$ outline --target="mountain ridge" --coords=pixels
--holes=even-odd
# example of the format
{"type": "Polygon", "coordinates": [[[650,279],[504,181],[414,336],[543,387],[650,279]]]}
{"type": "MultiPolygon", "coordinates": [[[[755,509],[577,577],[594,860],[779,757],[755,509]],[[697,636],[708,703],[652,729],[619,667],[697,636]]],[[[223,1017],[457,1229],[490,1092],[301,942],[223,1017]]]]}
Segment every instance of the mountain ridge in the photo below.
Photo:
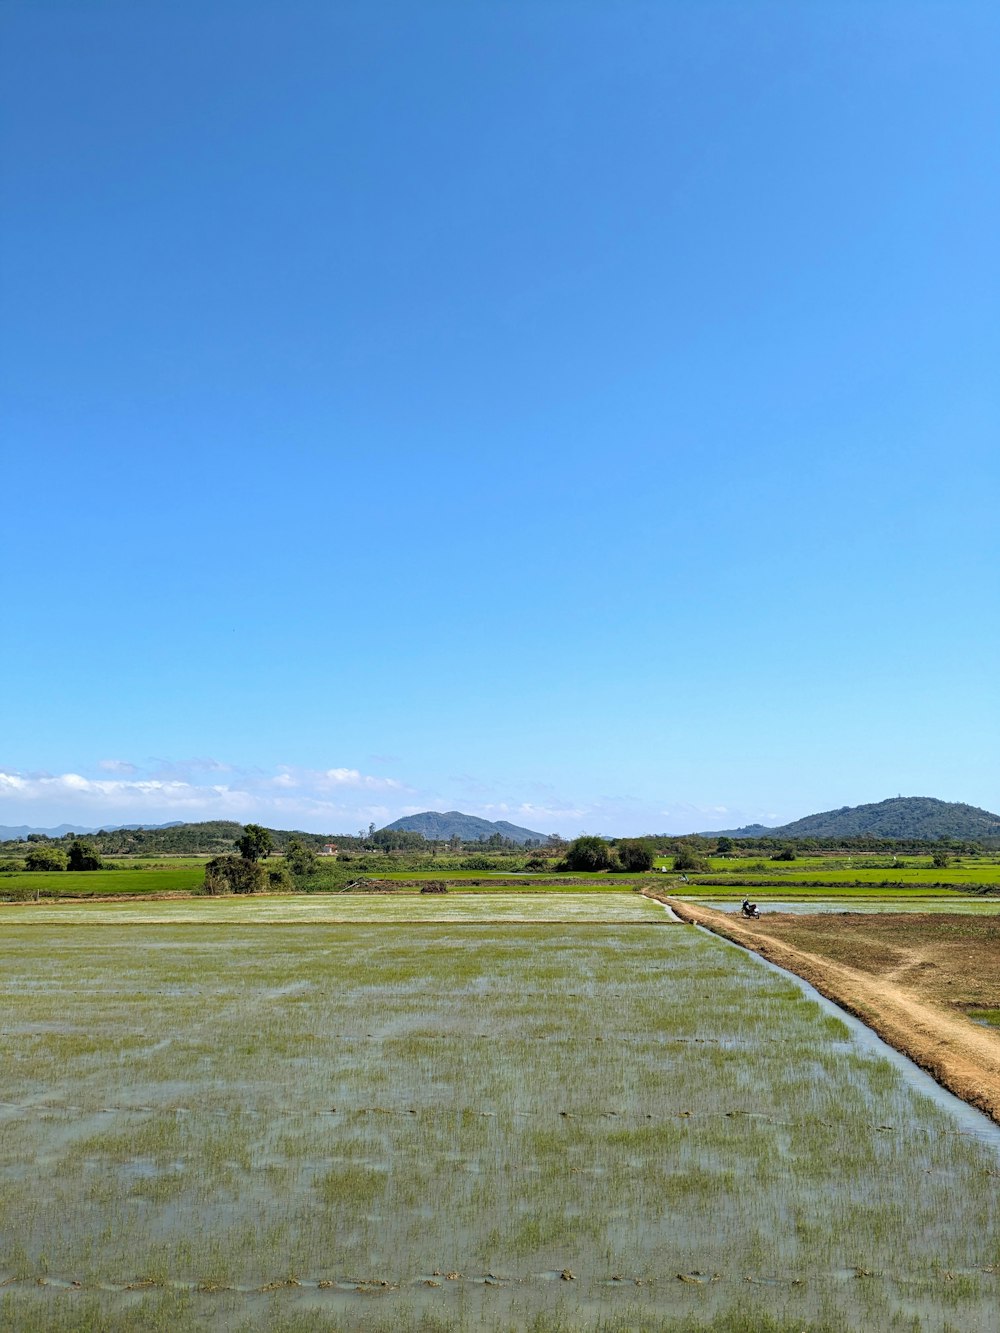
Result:
{"type": "Polygon", "coordinates": [[[32,834],[58,839],[68,834],[88,835],[103,832],[109,833],[124,830],[131,831],[165,829],[180,826],[184,821],[170,821],[162,824],[137,823],[127,824],[109,824],[85,827],[66,823],[50,828],[25,825],[17,826],[0,825],[0,841],[23,839],[32,834]]]}
{"type": "Polygon", "coordinates": [[[711,831],[698,835],[708,838],[827,838],[868,836],[926,841],[954,838],[969,841],[1000,840],[1000,816],[984,809],[959,802],[948,802],[931,797],[898,797],[854,807],[846,806],[810,815],[780,826],[747,825],[737,829],[711,831]]]}
{"type": "Polygon", "coordinates": [[[507,821],[490,821],[456,811],[441,812],[427,811],[403,817],[385,826],[387,831],[404,831],[420,833],[428,841],[445,841],[456,835],[464,841],[484,841],[496,834],[507,840],[522,844],[531,841],[544,842],[548,835],[517,826],[507,821]]]}

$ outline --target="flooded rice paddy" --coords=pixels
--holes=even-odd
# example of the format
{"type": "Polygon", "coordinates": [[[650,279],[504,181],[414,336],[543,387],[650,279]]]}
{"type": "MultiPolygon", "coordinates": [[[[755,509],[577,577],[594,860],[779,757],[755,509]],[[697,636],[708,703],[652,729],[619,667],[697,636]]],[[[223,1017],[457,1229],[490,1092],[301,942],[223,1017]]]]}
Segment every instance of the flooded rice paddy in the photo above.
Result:
{"type": "MultiPolygon", "coordinates": [[[[767,897],[758,889],[756,900],[762,914],[774,912],[802,915],[818,913],[889,913],[902,912],[992,915],[1000,914],[1000,898],[958,897],[942,897],[900,896],[896,898],[866,898],[862,897],[796,900],[778,900],[767,897]]],[[[696,898],[685,896],[685,900],[715,910],[736,913],[741,911],[741,898],[727,899],[696,898]]],[[[754,893],[747,893],[751,899],[755,899],[754,893]]]]}
{"type": "Polygon", "coordinates": [[[566,904],[542,901],[533,921],[499,920],[481,897],[459,922],[443,918],[457,903],[362,899],[358,918],[345,924],[260,917],[264,903],[226,905],[242,922],[211,914],[78,930],[77,904],[55,920],[4,914],[0,1035],[0,1326],[21,1329],[579,1329],[995,1329],[1000,1292],[1000,1156],[782,975],[714,937],[668,921],[659,906],[628,896],[599,902],[608,924],[565,919],[566,904]],[[414,905],[438,912],[415,929],[390,913],[414,905]]]}
{"type": "Polygon", "coordinates": [[[558,922],[608,924],[663,920],[663,908],[634,892],[498,893],[422,895],[418,892],[300,895],[250,897],[186,898],[148,902],[116,901],[0,904],[0,923],[132,925],[187,924],[280,924],[421,923],[558,922]]]}

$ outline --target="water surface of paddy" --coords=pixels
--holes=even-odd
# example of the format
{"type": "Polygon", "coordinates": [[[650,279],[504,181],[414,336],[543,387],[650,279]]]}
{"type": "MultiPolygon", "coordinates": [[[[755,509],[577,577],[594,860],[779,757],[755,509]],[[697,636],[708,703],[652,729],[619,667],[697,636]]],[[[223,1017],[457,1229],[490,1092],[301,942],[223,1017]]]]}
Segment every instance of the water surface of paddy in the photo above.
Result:
{"type": "MultiPolygon", "coordinates": [[[[779,1317],[792,1327],[994,1330],[1000,1226],[997,1156],[784,976],[715,937],[684,927],[624,929],[662,907],[625,896],[607,927],[561,921],[554,902],[550,921],[315,924],[229,924],[216,918],[77,930],[75,917],[21,924],[0,940],[4,992],[0,1018],[0,1325],[21,1330],[78,1328],[86,1315],[99,1329],[398,1328],[486,1329],[537,1327],[667,1328],[670,1320],[742,1318],[747,1329],[779,1317]]],[[[356,900],[372,913],[401,900],[356,900]]]]}
{"type": "MultiPolygon", "coordinates": [[[[802,915],[813,913],[886,913],[906,912],[993,915],[1000,913],[1000,901],[994,898],[963,897],[935,898],[904,897],[896,898],[812,898],[805,900],[777,900],[764,897],[755,898],[751,892],[747,897],[756,902],[763,916],[772,912],[802,915]]],[[[742,898],[728,900],[686,897],[682,900],[692,902],[699,906],[729,913],[740,913],[742,898]]]]}
{"type": "Polygon", "coordinates": [[[617,924],[664,921],[663,907],[635,893],[561,893],[520,895],[515,892],[466,894],[455,892],[442,895],[411,893],[213,897],[184,898],[154,901],[85,901],[0,904],[0,925],[61,924],[151,925],[165,923],[198,925],[402,923],[417,924],[512,922],[551,922],[617,924]]]}

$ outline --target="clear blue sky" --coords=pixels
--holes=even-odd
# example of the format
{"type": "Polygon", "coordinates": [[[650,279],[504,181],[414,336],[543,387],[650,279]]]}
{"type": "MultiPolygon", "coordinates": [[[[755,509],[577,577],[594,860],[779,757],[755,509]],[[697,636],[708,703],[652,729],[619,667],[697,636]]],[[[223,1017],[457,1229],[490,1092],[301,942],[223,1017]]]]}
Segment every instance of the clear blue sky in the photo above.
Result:
{"type": "Polygon", "coordinates": [[[242,817],[336,833],[424,808],[458,808],[566,835],[714,828],[915,793],[998,808],[1000,266],[1000,9],[993,3],[458,2],[417,4],[7,0],[0,11],[3,515],[0,824],[242,817]]]}

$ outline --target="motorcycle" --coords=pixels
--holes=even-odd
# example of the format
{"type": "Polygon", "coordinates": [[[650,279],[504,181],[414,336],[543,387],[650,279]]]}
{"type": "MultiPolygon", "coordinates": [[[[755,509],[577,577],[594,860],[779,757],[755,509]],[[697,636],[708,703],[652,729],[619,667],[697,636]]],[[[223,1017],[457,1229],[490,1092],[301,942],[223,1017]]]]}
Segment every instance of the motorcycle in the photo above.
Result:
{"type": "Polygon", "coordinates": [[[745,899],[742,904],[741,915],[747,919],[760,919],[760,913],[755,903],[752,903],[745,899]]]}

